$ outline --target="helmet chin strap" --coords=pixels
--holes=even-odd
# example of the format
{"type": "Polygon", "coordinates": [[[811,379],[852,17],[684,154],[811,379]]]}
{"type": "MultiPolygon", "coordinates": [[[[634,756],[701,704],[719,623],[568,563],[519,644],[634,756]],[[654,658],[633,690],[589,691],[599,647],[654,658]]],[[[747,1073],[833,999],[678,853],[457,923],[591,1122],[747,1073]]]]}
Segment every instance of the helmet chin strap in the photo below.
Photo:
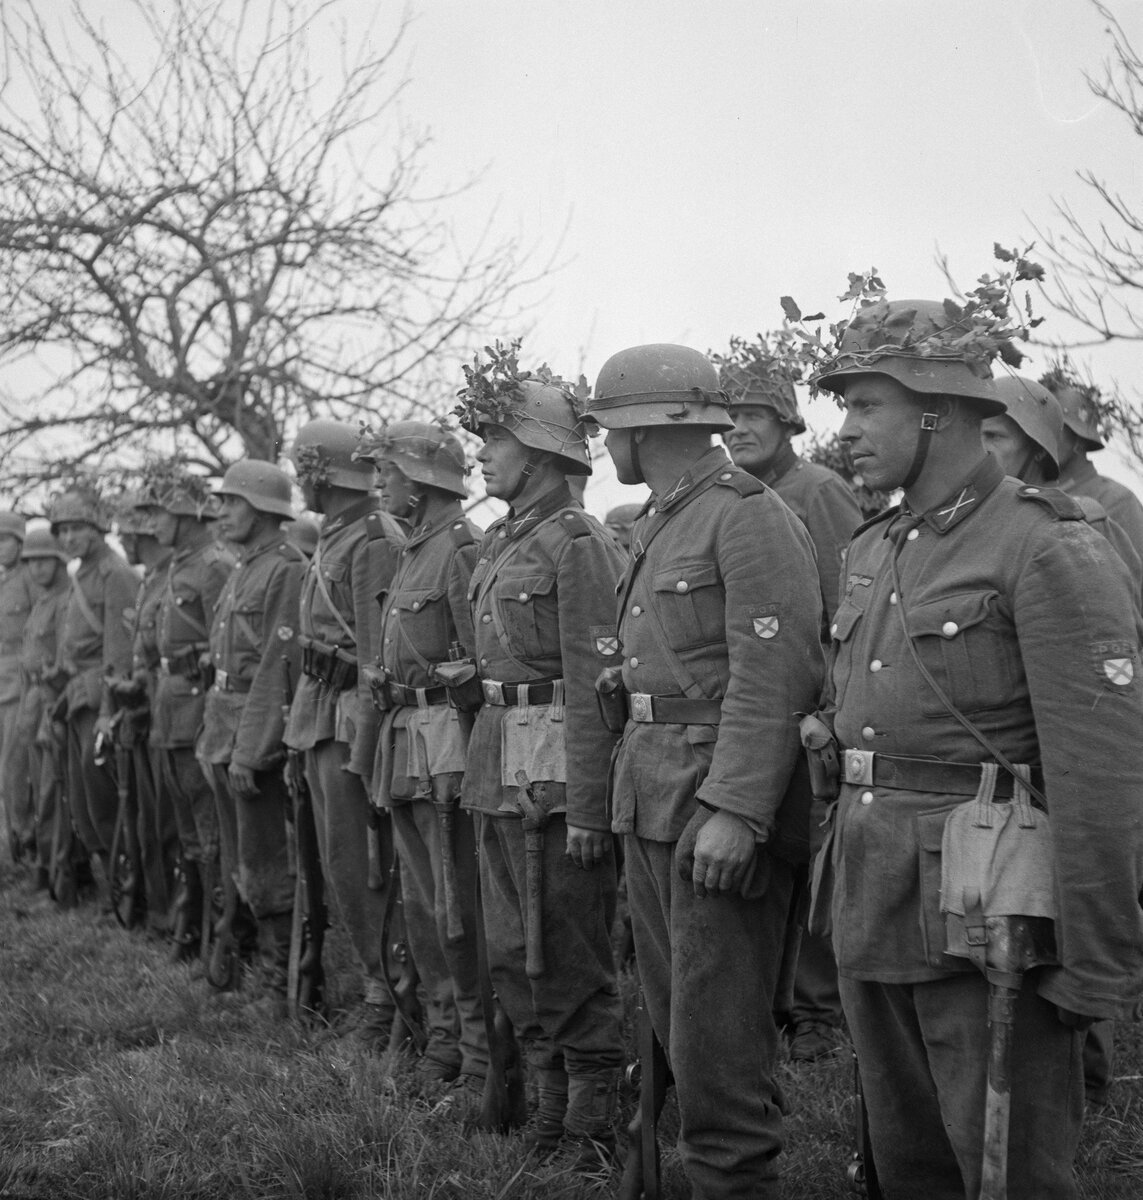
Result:
{"type": "Polygon", "coordinates": [[[533,450],[529,454],[521,470],[518,478],[510,494],[504,497],[509,506],[513,504],[534,474],[541,457],[542,452],[533,450]]]}
{"type": "Polygon", "coordinates": [[[645,477],[641,465],[639,449],[639,443],[637,438],[635,429],[628,429],[628,441],[630,464],[638,482],[645,482],[645,477]]]}
{"type": "Polygon", "coordinates": [[[1034,449],[1030,449],[1026,455],[1016,475],[1017,478],[1023,482],[1029,482],[1029,474],[1039,459],[1041,451],[1034,449]]]}
{"type": "Polygon", "coordinates": [[[925,464],[933,433],[937,429],[938,414],[931,412],[923,412],[921,418],[920,429],[913,459],[906,476],[900,485],[903,490],[908,490],[917,480],[925,464]]]}

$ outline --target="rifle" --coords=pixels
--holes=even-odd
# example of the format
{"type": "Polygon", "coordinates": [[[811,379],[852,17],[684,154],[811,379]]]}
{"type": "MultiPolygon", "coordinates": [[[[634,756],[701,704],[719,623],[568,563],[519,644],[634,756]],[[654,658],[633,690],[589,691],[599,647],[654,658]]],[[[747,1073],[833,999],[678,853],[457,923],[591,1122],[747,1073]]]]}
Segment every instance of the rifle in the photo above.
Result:
{"type": "Polygon", "coordinates": [[[112,908],[117,921],[125,930],[137,926],[143,903],[141,850],[138,837],[138,805],[131,786],[132,749],[126,740],[125,708],[119,708],[112,718],[118,808],[109,859],[109,867],[112,908]]]}
{"type": "Polygon", "coordinates": [[[657,1125],[665,1100],[670,1074],[665,1052],[654,1031],[643,990],[640,985],[636,1011],[639,1058],[628,1070],[628,1081],[638,1086],[639,1102],[635,1116],[627,1128],[628,1147],[623,1172],[616,1195],[617,1200],[661,1200],[660,1158],[657,1137],[657,1125]]]}
{"type": "Polygon", "coordinates": [[[526,957],[525,970],[529,979],[536,979],[543,975],[545,969],[542,930],[543,858],[543,832],[548,816],[543,806],[545,782],[530,783],[524,771],[520,770],[516,774],[526,853],[526,880],[525,915],[526,957]]]}
{"type": "Polygon", "coordinates": [[[405,937],[402,918],[399,934],[394,929],[400,898],[400,859],[393,851],[389,868],[388,885],[381,935],[381,961],[383,982],[394,1006],[394,1014],[389,1047],[390,1051],[396,1051],[409,1044],[417,1057],[423,1054],[428,1041],[424,1025],[424,1014],[417,995],[419,976],[405,937]],[[399,966],[400,974],[395,985],[390,970],[391,961],[399,966]]]}
{"type": "Polygon", "coordinates": [[[51,863],[49,873],[50,892],[57,904],[65,908],[74,907],[78,901],[78,884],[75,857],[75,837],[73,833],[67,783],[66,716],[67,708],[66,694],[61,694],[49,711],[45,712],[41,725],[46,731],[45,748],[51,762],[53,779],[52,785],[56,792],[55,816],[52,833],[51,863]]]}
{"type": "Polygon", "coordinates": [[[476,1128],[504,1134],[526,1123],[528,1114],[522,1058],[512,1025],[495,995],[490,975],[480,885],[477,879],[473,895],[476,933],[479,983],[481,1004],[489,1053],[489,1063],[476,1128]]]}
{"type": "Polygon", "coordinates": [[[301,753],[290,749],[287,754],[286,783],[293,802],[293,819],[297,852],[296,880],[288,971],[288,993],[291,1015],[300,1022],[322,1014],[324,973],[322,962],[324,934],[329,923],[324,898],[324,883],[314,820],[312,798],[301,767],[301,753]]]}
{"type": "Polygon", "coordinates": [[[855,1052],[853,1058],[855,1107],[854,1118],[854,1134],[855,1146],[847,1170],[847,1185],[852,1192],[869,1200],[883,1200],[872,1150],[867,1110],[865,1104],[858,1059],[855,1052]]]}

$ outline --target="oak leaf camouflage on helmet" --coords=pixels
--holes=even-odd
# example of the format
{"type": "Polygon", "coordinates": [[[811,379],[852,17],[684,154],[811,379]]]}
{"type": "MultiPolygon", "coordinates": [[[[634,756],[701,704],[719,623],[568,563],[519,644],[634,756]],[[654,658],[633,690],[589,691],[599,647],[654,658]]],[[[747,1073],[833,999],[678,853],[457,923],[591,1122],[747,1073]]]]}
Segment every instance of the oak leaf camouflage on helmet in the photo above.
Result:
{"type": "Polygon", "coordinates": [[[718,369],[721,386],[729,397],[731,412],[737,407],[750,405],[769,408],[796,433],[804,433],[806,426],[799,413],[794,384],[801,381],[804,372],[802,359],[799,352],[800,340],[790,328],[757,334],[757,340],[751,341],[735,336],[731,337],[729,354],[711,352],[709,356],[718,369]]]}

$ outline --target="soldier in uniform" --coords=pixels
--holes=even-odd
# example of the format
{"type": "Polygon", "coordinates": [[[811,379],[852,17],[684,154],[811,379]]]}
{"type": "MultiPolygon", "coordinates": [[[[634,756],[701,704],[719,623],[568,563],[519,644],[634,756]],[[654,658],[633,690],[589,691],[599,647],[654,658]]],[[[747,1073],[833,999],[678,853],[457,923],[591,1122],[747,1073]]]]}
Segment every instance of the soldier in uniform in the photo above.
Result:
{"type": "Polygon", "coordinates": [[[48,529],[32,529],[24,538],[21,556],[37,594],[24,627],[24,640],[21,655],[21,698],[17,734],[26,749],[28,760],[28,778],[34,809],[34,860],[38,887],[49,886],[59,788],[61,783],[51,749],[50,715],[60,692],[56,676],[57,640],[68,599],[67,558],[48,529]]]}
{"type": "Polygon", "coordinates": [[[20,710],[20,654],[23,647],[24,627],[37,595],[37,589],[21,559],[21,548],[25,535],[25,518],[15,512],[0,512],[0,822],[7,830],[7,842],[13,862],[17,862],[34,851],[34,811],[28,786],[28,766],[26,744],[18,735],[17,726],[20,710]]]}
{"type": "MultiPolygon", "coordinates": [[[[777,359],[752,347],[755,353],[721,361],[720,381],[729,396],[734,427],[722,436],[735,464],[772,488],[806,526],[816,553],[825,622],[824,633],[838,605],[840,567],[849,538],[863,519],[857,499],[847,483],[831,469],[798,456],[791,439],[805,431],[792,380],[777,359]]],[[[829,941],[806,932],[798,915],[803,904],[795,897],[776,1005],[779,1014],[790,1023],[790,1058],[794,1061],[813,1061],[834,1052],[838,1044],[835,1032],[843,1023],[836,967],[829,941]]],[[[824,803],[814,810],[811,827],[817,831],[825,817],[824,803]]],[[[807,881],[799,878],[796,890],[803,896],[807,881]]]]}
{"type": "Polygon", "coordinates": [[[1124,1012],[1143,984],[1143,918],[1137,901],[1143,876],[1140,625],[1126,568],[1069,497],[1010,479],[980,445],[980,419],[1004,411],[984,368],[1009,327],[992,320],[982,341],[941,303],[901,300],[861,309],[816,377],[820,385],[843,396],[846,415],[840,434],[862,476],[877,489],[904,488],[904,501],[859,529],[847,553],[845,594],[834,620],[833,721],[844,764],[840,799],[823,854],[820,903],[828,898],[846,1016],[857,1049],[878,1176],[886,1194],[949,1199],[979,1194],[989,1037],[989,982],[969,959],[967,927],[978,919],[973,896],[942,894],[942,846],[950,813],[967,802],[1011,801],[1032,788],[1049,814],[1055,849],[1035,852],[1056,878],[1044,891],[1056,899],[1055,942],[1059,963],[1027,970],[1015,1009],[1007,1195],[1040,1199],[1076,1196],[1072,1165],[1082,1117],[1081,1025],[1124,1012]]]}
{"type": "Polygon", "coordinates": [[[1100,393],[1096,387],[1083,383],[1064,367],[1058,367],[1043,376],[1040,381],[1058,400],[1063,412],[1064,427],[1060,437],[1058,487],[1069,494],[1088,497],[1098,502],[1110,518],[1121,528],[1139,556],[1143,560],[1143,505],[1131,490],[1118,482],[1098,473],[1088,455],[1105,447],[1101,431],[1100,393]]]}
{"type": "Polygon", "coordinates": [[[475,370],[469,368],[460,411],[463,426],[485,439],[478,457],[488,494],[509,503],[509,513],[485,533],[469,588],[477,663],[485,701],[474,722],[466,763],[463,805],[479,814],[480,881],[490,972],[500,1001],[521,1039],[536,1086],[537,1105],[527,1137],[538,1154],[553,1153],[563,1140],[575,1165],[597,1165],[614,1145],[613,1122],[621,1061],[620,1009],[608,932],[615,913],[616,874],[606,809],[606,773],[612,736],[602,722],[592,685],[600,670],[615,660],[614,589],[624,558],[614,540],[573,500],[564,476],[590,474],[583,410],[568,385],[547,373],[522,376],[511,357],[475,370]]]}
{"type": "Polygon", "coordinates": [[[793,860],[808,855],[808,791],[792,782],[800,758],[795,713],[813,702],[821,681],[820,592],[812,547],[804,528],[769,488],[729,462],[710,437],[733,426],[715,369],[703,355],[686,347],[662,344],[635,347],[610,357],[600,371],[588,414],[607,430],[607,446],[621,483],[647,482],[653,495],[632,536],[633,560],[619,588],[619,640],[630,715],[614,766],[613,829],[625,835],[625,857],[637,961],[650,1018],[672,1066],[679,1102],[683,1160],[695,1198],[777,1196],[777,1157],[781,1149],[781,1102],[774,1072],[778,1038],[771,1011],[794,877],[793,860]]]}
{"type": "Polygon", "coordinates": [[[285,711],[300,670],[300,651],[297,638],[298,604],[305,556],[286,542],[279,526],[292,516],[290,477],[270,463],[247,459],[229,467],[217,492],[221,498],[220,535],[238,549],[238,561],[219,597],[209,639],[209,662],[215,676],[204,705],[203,728],[195,747],[214,794],[219,822],[221,871],[230,877],[257,922],[262,993],[272,1016],[287,1016],[287,976],[294,888],[289,861],[286,816],[289,797],[282,771],[285,711]]]}
{"type": "Polygon", "coordinates": [[[633,524],[640,512],[642,506],[638,504],[623,504],[614,507],[607,512],[604,523],[605,527],[625,551],[630,551],[631,536],[633,524]]]}
{"type": "Polygon", "coordinates": [[[103,678],[109,674],[121,678],[132,668],[132,640],[124,616],[134,605],[140,580],[132,569],[104,540],[109,527],[103,503],[94,491],[79,485],[54,498],[49,510],[52,531],[69,558],[79,558],[79,567],[71,583],[70,596],[59,644],[59,668],[69,678],[64,692],[67,726],[67,779],[72,818],[79,837],[89,855],[102,903],[110,902],[110,879],[106,871],[118,810],[118,795],[114,778],[107,766],[96,762],[95,729],[101,707],[103,678]]]}
{"type": "Polygon", "coordinates": [[[234,557],[214,540],[210,524],[213,517],[212,502],[205,480],[177,467],[165,471],[152,470],[147,493],[140,499],[159,543],[170,555],[156,595],[154,659],[156,668],[149,743],[154,756],[164,809],[169,810],[178,842],[179,884],[175,897],[172,956],[175,961],[196,957],[202,944],[203,923],[211,921],[211,901],[218,874],[219,850],[218,819],[214,794],[195,756],[195,741],[202,726],[209,679],[201,660],[209,650],[209,636],[221,592],[234,566],[234,557]]]}
{"type": "Polygon", "coordinates": [[[437,665],[472,654],[475,643],[466,595],[482,531],[464,517],[460,502],[466,495],[464,450],[457,438],[437,425],[402,420],[363,440],[357,456],[374,464],[385,508],[411,529],[384,601],[378,658],[371,675],[379,706],[385,713],[378,742],[374,798],[390,812],[400,861],[403,910],[412,953],[428,997],[429,1040],[425,1055],[428,1076],[480,1094],[488,1064],[488,1048],[480,1000],[475,928],[476,849],[472,813],[458,810],[471,718],[449,705],[446,691],[433,674],[437,665]]]}
{"type": "MultiPolygon", "coordinates": [[[[301,754],[311,798],[323,874],[363,972],[364,998],[353,1036],[365,1050],[382,1051],[387,1047],[393,1015],[381,936],[386,903],[384,887],[370,886],[368,779],[372,773],[377,724],[368,686],[359,667],[379,642],[380,600],[391,582],[403,536],[394,520],[380,511],[372,490],[372,465],[353,459],[358,439],[353,427],[331,420],[314,420],[300,429],[291,454],[307,508],[324,516],[315,555],[307,566],[301,588],[299,639],[303,665],[284,736],[287,746],[301,754]]],[[[382,830],[378,867],[386,873],[392,853],[389,830],[382,830]]]]}

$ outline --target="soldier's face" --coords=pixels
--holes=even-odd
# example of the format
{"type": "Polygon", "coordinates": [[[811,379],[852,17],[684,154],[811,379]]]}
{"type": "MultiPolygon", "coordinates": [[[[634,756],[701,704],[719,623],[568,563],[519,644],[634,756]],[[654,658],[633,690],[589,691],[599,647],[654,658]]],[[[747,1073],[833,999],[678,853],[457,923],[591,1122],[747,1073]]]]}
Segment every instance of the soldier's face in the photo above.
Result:
{"type": "Polygon", "coordinates": [[[789,440],[787,428],[778,418],[771,408],[758,405],[735,406],[731,414],[735,424],[734,429],[721,435],[735,465],[751,473],[760,473],[765,471],[789,440]]]}
{"type": "Polygon", "coordinates": [[[0,568],[12,568],[19,560],[21,545],[20,541],[14,534],[0,534],[0,568]]]}
{"type": "Polygon", "coordinates": [[[528,449],[509,431],[498,425],[486,425],[481,427],[481,435],[485,442],[475,457],[481,468],[487,494],[493,497],[507,499],[514,495],[529,455],[528,449]]]}
{"type": "Polygon", "coordinates": [[[380,490],[383,509],[391,515],[399,519],[409,516],[420,498],[415,482],[409,479],[393,462],[381,461],[376,464],[374,477],[376,487],[380,490]]]}
{"type": "Polygon", "coordinates": [[[175,545],[178,531],[178,517],[159,507],[152,507],[147,509],[148,515],[151,521],[154,535],[161,546],[169,548],[175,545]]]}
{"type": "Polygon", "coordinates": [[[609,429],[605,437],[605,446],[614,463],[618,482],[625,484],[636,484],[644,482],[642,472],[637,466],[634,448],[637,431],[633,429],[609,429]]]}
{"type": "Polygon", "coordinates": [[[94,554],[103,541],[103,535],[93,526],[83,521],[66,521],[59,524],[57,535],[60,545],[69,558],[79,558],[85,561],[94,554]]]}
{"type": "Polygon", "coordinates": [[[838,435],[848,446],[855,471],[870,488],[889,491],[899,487],[907,478],[914,459],[923,408],[908,390],[886,375],[861,376],[846,385],[844,396],[845,418],[838,435]]]}
{"type": "MultiPolygon", "coordinates": [[[[1022,479],[1032,457],[1043,451],[1024,433],[1013,419],[1003,414],[987,418],[982,422],[981,437],[984,450],[996,458],[1006,475],[1022,479]]],[[[1037,478],[1029,482],[1042,482],[1041,474],[1037,471],[1037,478]]]]}
{"type": "Polygon", "coordinates": [[[27,560],[29,572],[33,582],[38,587],[46,589],[54,583],[57,573],[61,565],[58,559],[50,557],[34,558],[27,560]]]}
{"type": "Polygon", "coordinates": [[[261,526],[259,514],[248,501],[241,497],[232,495],[221,496],[222,510],[218,523],[220,535],[227,541],[240,545],[244,544],[253,538],[261,526]]]}

